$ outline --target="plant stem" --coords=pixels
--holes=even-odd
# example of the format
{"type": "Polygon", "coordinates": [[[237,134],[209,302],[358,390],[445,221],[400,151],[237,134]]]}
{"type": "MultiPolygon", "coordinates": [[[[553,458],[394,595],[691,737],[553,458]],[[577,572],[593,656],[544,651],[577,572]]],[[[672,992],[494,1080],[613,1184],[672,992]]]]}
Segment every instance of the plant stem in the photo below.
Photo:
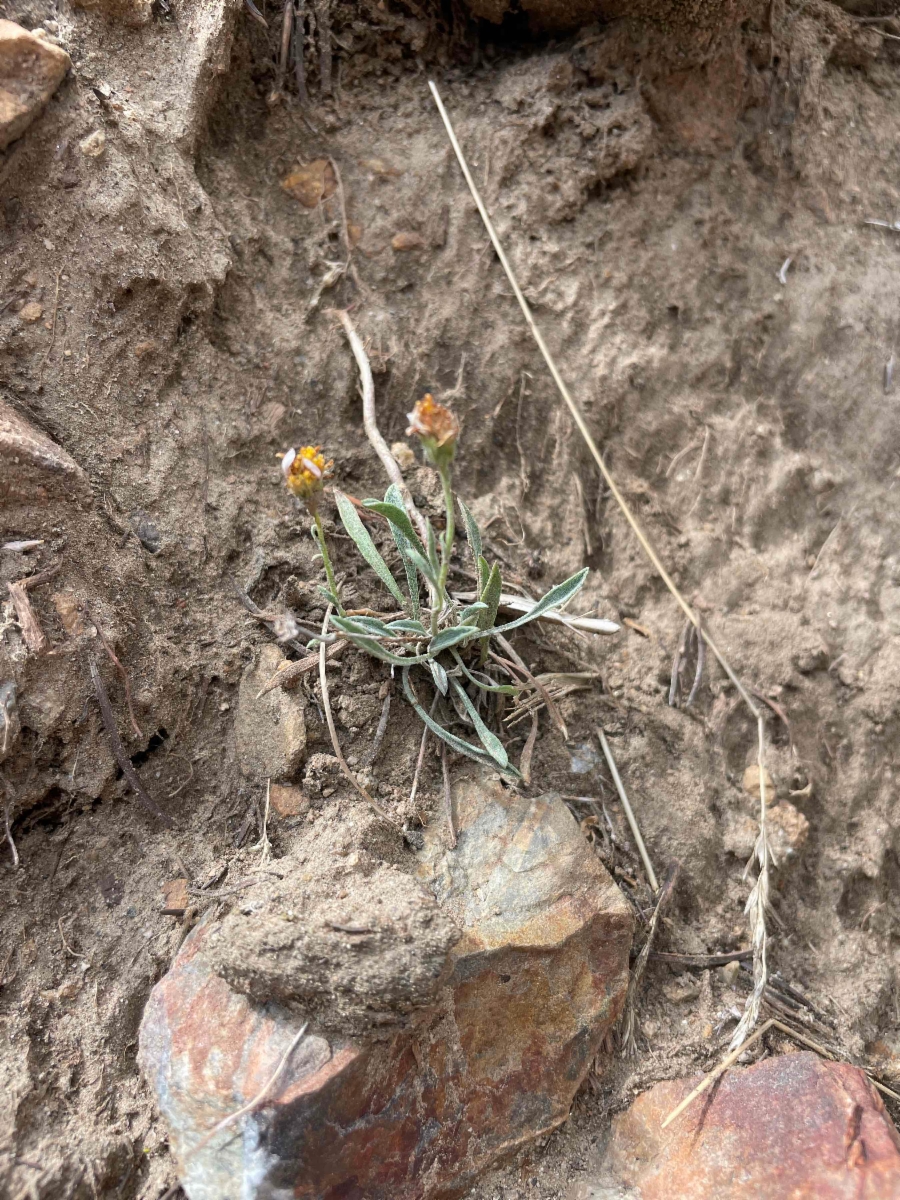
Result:
{"type": "Polygon", "coordinates": [[[314,533],[320,549],[322,556],[329,588],[334,598],[340,615],[344,616],[344,610],[341,604],[330,558],[328,551],[323,527],[319,513],[316,511],[312,513],[314,520],[314,533]]]}
{"type": "Polygon", "coordinates": [[[439,590],[438,603],[443,607],[446,595],[446,585],[450,564],[450,560],[455,532],[455,515],[454,500],[451,486],[449,466],[446,465],[440,469],[440,475],[443,488],[446,517],[446,530],[442,548],[441,568],[439,578],[439,590]]]}

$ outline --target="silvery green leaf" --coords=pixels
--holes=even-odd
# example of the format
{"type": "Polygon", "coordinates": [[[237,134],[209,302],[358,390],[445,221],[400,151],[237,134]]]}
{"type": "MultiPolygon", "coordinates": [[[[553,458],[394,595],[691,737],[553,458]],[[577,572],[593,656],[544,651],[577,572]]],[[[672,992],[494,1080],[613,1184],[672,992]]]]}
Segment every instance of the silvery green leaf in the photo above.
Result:
{"type": "Polygon", "coordinates": [[[358,515],[352,503],[342,492],[335,488],[333,492],[343,525],[362,555],[379,577],[391,594],[401,606],[405,606],[405,601],[400,589],[358,515]]]}
{"type": "MultiPolygon", "coordinates": [[[[415,546],[421,548],[421,543],[413,530],[413,540],[408,538],[401,527],[389,521],[392,534],[399,553],[406,577],[410,600],[409,610],[414,618],[418,619],[421,612],[419,592],[419,583],[415,565],[410,557],[410,550],[415,546]]],[[[405,513],[402,496],[397,485],[391,484],[385,495],[385,503],[405,513]]]]}
{"type": "Polygon", "coordinates": [[[477,623],[480,630],[490,630],[496,621],[502,588],[502,580],[499,566],[495,563],[491,569],[486,584],[482,593],[482,601],[485,606],[485,611],[480,614],[477,623]]]}
{"type": "Polygon", "coordinates": [[[535,619],[547,610],[560,608],[568,602],[581,589],[589,572],[588,567],[584,569],[550,590],[525,614],[521,617],[504,625],[487,630],[488,634],[504,634],[535,619]]]}
{"type": "Polygon", "coordinates": [[[474,726],[479,739],[486,750],[502,769],[508,765],[508,757],[504,747],[497,737],[488,729],[462,686],[457,680],[453,679],[452,683],[466,711],[474,726]]]}
{"type": "MultiPolygon", "coordinates": [[[[402,674],[404,692],[407,699],[425,725],[451,748],[488,767],[497,767],[495,760],[480,747],[471,744],[453,734],[438,723],[431,716],[418,702],[409,682],[409,669],[403,669],[402,674]]],[[[520,773],[509,763],[503,770],[504,774],[515,779],[521,778],[520,773]]]]}
{"type": "Polygon", "coordinates": [[[478,634],[479,630],[476,626],[460,625],[441,631],[431,640],[428,647],[428,655],[433,656],[478,634]]]}
{"type": "Polygon", "coordinates": [[[460,623],[472,623],[472,618],[477,618],[480,613],[486,612],[488,607],[486,603],[478,601],[463,608],[460,614],[460,623]]]}
{"type": "MultiPolygon", "coordinates": [[[[400,504],[386,498],[385,502],[369,499],[362,501],[365,507],[387,518],[390,524],[397,527],[409,543],[421,553],[424,553],[424,548],[405,510],[402,506],[402,497],[400,504]]],[[[396,485],[391,485],[388,494],[393,490],[397,492],[396,485]]]]}
{"type": "Polygon", "coordinates": [[[354,645],[363,650],[372,656],[395,666],[407,667],[411,665],[429,662],[428,655],[411,656],[403,657],[393,653],[385,648],[374,638],[354,635],[347,635],[348,640],[354,645]]]}
{"type": "Polygon", "coordinates": [[[419,620],[411,619],[400,619],[388,623],[387,628],[393,631],[416,634],[424,637],[429,635],[423,623],[419,620]]]}
{"type": "Polygon", "coordinates": [[[516,695],[520,689],[512,685],[495,684],[480,677],[477,673],[473,672],[466,666],[458,652],[454,648],[452,652],[459,666],[470,681],[481,689],[487,692],[498,693],[506,695],[516,695]]]}
{"type": "Polygon", "coordinates": [[[457,496],[457,501],[463,516],[466,529],[467,538],[476,566],[476,568],[482,555],[482,540],[479,528],[472,514],[462,499],[457,496]]]}
{"type": "Polygon", "coordinates": [[[477,594],[476,598],[481,598],[487,586],[491,571],[491,567],[482,555],[478,560],[478,581],[477,594]]]}
{"type": "Polygon", "coordinates": [[[429,663],[430,670],[436,687],[441,694],[446,696],[448,691],[448,677],[444,668],[436,660],[431,660],[429,663]]]}
{"type": "Polygon", "coordinates": [[[349,634],[360,635],[368,637],[389,638],[396,636],[385,623],[374,618],[360,616],[346,617],[331,616],[330,621],[340,631],[349,634]]]}
{"type": "Polygon", "coordinates": [[[328,588],[322,585],[317,585],[319,591],[335,608],[339,608],[340,606],[338,599],[328,588]]]}

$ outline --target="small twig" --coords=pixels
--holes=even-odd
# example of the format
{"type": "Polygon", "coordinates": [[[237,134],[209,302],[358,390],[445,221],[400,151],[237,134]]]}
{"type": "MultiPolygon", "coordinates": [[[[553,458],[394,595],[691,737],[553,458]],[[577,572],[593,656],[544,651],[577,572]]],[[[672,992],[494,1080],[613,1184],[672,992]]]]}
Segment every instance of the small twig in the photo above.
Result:
{"type": "Polygon", "coordinates": [[[126,780],[134,791],[142,805],[168,827],[174,826],[171,818],[162,811],[146,790],[140,780],[123,745],[117,729],[115,718],[99,669],[96,659],[93,655],[89,655],[89,667],[103,722],[113,754],[126,780]]]}
{"type": "Polygon", "coordinates": [[[506,638],[499,634],[495,634],[494,639],[506,653],[510,661],[504,660],[490,652],[491,656],[508,667],[517,668],[542,697],[550,715],[560,732],[564,740],[568,740],[568,731],[561,714],[545,686],[540,682],[506,638]]]}
{"type": "Polygon", "coordinates": [[[133,731],[138,738],[143,738],[142,732],[137,723],[133,707],[129,677],[124,667],[116,655],[111,645],[89,607],[85,603],[84,611],[93,625],[107,653],[123,681],[126,702],[133,731]]]}
{"type": "Polygon", "coordinates": [[[376,419],[374,383],[370,363],[364,347],[347,312],[340,310],[332,310],[343,327],[360,373],[363,403],[363,417],[366,434],[390,479],[399,489],[410,517],[415,523],[424,542],[427,542],[427,526],[424,518],[415,505],[399,466],[379,430],[376,419]]]}
{"type": "Polygon", "coordinates": [[[58,923],[58,927],[64,951],[73,957],[85,960],[87,956],[77,952],[67,943],[63,929],[62,918],[59,918],[58,923]]]}
{"type": "MultiPolygon", "coordinates": [[[[358,793],[382,819],[393,826],[398,828],[398,821],[360,785],[345,759],[340,745],[331,709],[326,670],[326,645],[322,640],[319,650],[319,674],[322,696],[322,705],[334,750],[343,774],[358,793]]],[[[329,619],[334,605],[329,604],[323,621],[322,634],[326,635],[329,619]]]]}
{"type": "MultiPolygon", "coordinates": [[[[409,799],[410,806],[414,803],[418,789],[420,775],[424,760],[429,730],[428,727],[423,724],[420,746],[409,799]]],[[[432,708],[432,714],[436,704],[433,701],[432,708]]],[[[437,692],[434,699],[437,700],[437,692]]]]}
{"type": "MultiPolygon", "coordinates": [[[[262,1107],[285,1068],[292,1054],[305,1035],[309,1022],[304,1022],[284,1053],[272,1075],[253,1099],[221,1120],[181,1156],[183,1162],[196,1154],[206,1147],[215,1136],[242,1118],[262,1107]]],[[[180,1188],[180,1183],[170,1188],[161,1198],[161,1200],[170,1200],[180,1188]]]]}
{"type": "Polygon", "coordinates": [[[17,869],[20,861],[16,845],[12,835],[11,826],[11,813],[13,804],[13,800],[9,800],[4,808],[4,820],[5,836],[10,849],[13,869],[17,869]]]}
{"type": "Polygon", "coordinates": [[[703,444],[698,462],[693,479],[695,483],[699,481],[705,464],[711,432],[709,426],[705,426],[705,431],[703,444]]]}
{"type": "Polygon", "coordinates": [[[450,848],[455,849],[457,845],[457,836],[454,819],[450,778],[447,749],[446,745],[442,741],[441,746],[441,755],[444,803],[449,835],[450,848]]]}
{"type": "Polygon", "coordinates": [[[620,1045],[624,1054],[633,1054],[636,1050],[636,1043],[634,1035],[637,993],[651,952],[653,942],[662,912],[674,891],[681,863],[673,861],[669,864],[662,886],[658,892],[646,939],[638,957],[631,970],[620,1027],[620,1045]]]}
{"type": "Polygon", "coordinates": [[[284,0],[281,39],[279,56],[274,87],[274,94],[279,96],[283,89],[286,74],[294,21],[293,0],[284,0]]]}
{"type": "MultiPolygon", "coordinates": [[[[260,698],[277,687],[286,688],[293,686],[305,674],[312,670],[319,664],[320,656],[320,650],[300,660],[284,663],[266,683],[257,695],[256,699],[260,698]]],[[[326,650],[326,658],[330,661],[336,659],[349,643],[341,641],[328,646],[326,650]]]]}
{"type": "Polygon", "coordinates": [[[531,774],[532,758],[539,727],[539,717],[537,711],[531,713],[531,728],[522,751],[519,769],[526,787],[531,781],[531,774]]]}
{"type": "Polygon", "coordinates": [[[20,628],[25,645],[32,654],[39,654],[44,650],[47,644],[47,639],[35,615],[28,598],[24,581],[7,582],[7,587],[11,597],[16,614],[16,620],[20,628]]]}
{"type": "Polygon", "coordinates": [[[346,267],[359,291],[364,291],[353,257],[353,247],[350,237],[346,206],[346,197],[339,168],[334,158],[330,156],[329,161],[335,177],[337,193],[342,223],[342,229],[347,257],[346,267]]]}
{"type": "Polygon", "coordinates": [[[698,626],[692,628],[696,645],[696,667],[694,680],[685,707],[690,708],[694,701],[702,680],[705,663],[705,643],[702,629],[698,626]]]}
{"type": "Polygon", "coordinates": [[[376,731],[372,747],[367,760],[369,765],[373,763],[379,751],[385,736],[388,724],[390,712],[392,696],[389,690],[384,701],[382,711],[376,731]]]}
{"type": "Polygon", "coordinates": [[[648,881],[654,894],[659,891],[659,885],[633,811],[623,785],[604,731],[598,727],[596,731],[627,819],[646,873],[648,881]]]}
{"type": "Polygon", "coordinates": [[[719,954],[697,955],[652,951],[650,955],[651,959],[678,966],[701,969],[722,966],[734,961],[740,962],[751,961],[753,954],[752,950],[741,950],[719,954]]]}
{"type": "Polygon", "coordinates": [[[305,104],[308,100],[305,72],[305,14],[306,0],[297,0],[294,27],[294,63],[298,94],[301,104],[305,104]]]}
{"type": "Polygon", "coordinates": [[[264,28],[268,30],[268,23],[263,15],[256,6],[252,0],[244,0],[245,7],[249,15],[264,28]]]}
{"type": "Polygon", "coordinates": [[[262,822],[261,834],[258,842],[249,849],[253,851],[259,850],[261,855],[258,867],[263,867],[269,859],[271,852],[271,844],[267,832],[267,828],[270,810],[270,790],[271,780],[267,777],[266,792],[262,822]]]}
{"type": "Polygon", "coordinates": [[[59,293],[62,268],[56,274],[54,306],[51,330],[51,336],[48,348],[41,362],[39,372],[39,387],[42,383],[44,368],[49,360],[54,347],[57,324],[59,293]]]}
{"type": "Polygon", "coordinates": [[[315,8],[318,30],[320,66],[320,86],[323,96],[332,96],[332,60],[330,10],[331,0],[315,0],[315,8]]]}

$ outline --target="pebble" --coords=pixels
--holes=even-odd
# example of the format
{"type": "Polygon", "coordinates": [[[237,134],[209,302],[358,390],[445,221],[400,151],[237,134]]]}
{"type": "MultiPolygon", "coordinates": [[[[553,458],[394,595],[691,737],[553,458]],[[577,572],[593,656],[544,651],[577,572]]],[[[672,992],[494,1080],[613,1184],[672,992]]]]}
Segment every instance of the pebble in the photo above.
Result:
{"type": "Polygon", "coordinates": [[[20,137],[42,112],[61,83],[71,65],[70,55],[48,41],[44,30],[33,33],[13,21],[0,19],[0,150],[4,149],[13,141],[20,137]]]}
{"type": "Polygon", "coordinates": [[[91,158],[98,158],[103,155],[106,147],[106,136],[105,131],[101,129],[97,129],[79,141],[79,149],[82,155],[91,158]]]}

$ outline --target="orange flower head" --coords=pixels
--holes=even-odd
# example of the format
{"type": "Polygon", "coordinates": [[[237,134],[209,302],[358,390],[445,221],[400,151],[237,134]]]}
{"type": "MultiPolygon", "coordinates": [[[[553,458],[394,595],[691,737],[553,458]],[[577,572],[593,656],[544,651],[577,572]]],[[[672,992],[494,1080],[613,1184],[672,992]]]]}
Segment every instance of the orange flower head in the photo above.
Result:
{"type": "Polygon", "coordinates": [[[281,466],[288,489],[313,511],[318,503],[318,497],[330,475],[333,461],[326,462],[321,446],[306,446],[299,449],[290,449],[283,456],[281,466]]]}
{"type": "Polygon", "coordinates": [[[412,412],[408,414],[409,426],[406,436],[415,435],[420,438],[427,455],[435,464],[448,463],[453,458],[460,431],[459,421],[450,409],[435,401],[433,396],[429,393],[417,402],[412,412]]]}

